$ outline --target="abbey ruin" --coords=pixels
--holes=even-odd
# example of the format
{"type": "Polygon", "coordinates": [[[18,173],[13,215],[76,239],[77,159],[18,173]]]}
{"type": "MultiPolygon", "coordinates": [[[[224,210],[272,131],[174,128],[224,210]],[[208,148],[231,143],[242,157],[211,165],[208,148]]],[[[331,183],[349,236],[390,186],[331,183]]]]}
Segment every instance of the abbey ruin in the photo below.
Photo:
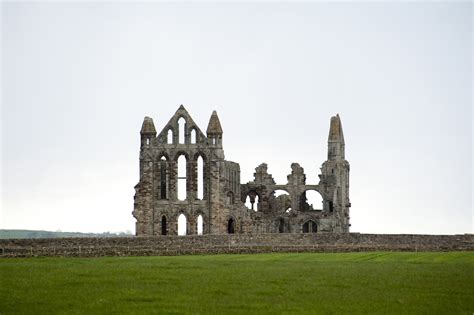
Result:
{"type": "Polygon", "coordinates": [[[70,256],[75,257],[173,255],[198,254],[293,252],[400,251],[455,251],[474,250],[474,238],[473,234],[455,235],[378,234],[349,233],[349,164],[345,159],[344,137],[339,116],[332,117],[330,122],[327,159],[322,165],[318,183],[307,183],[303,168],[297,163],[291,164],[291,171],[286,184],[276,183],[264,163],[257,167],[252,182],[240,184],[240,167],[238,163],[225,160],[223,148],[223,130],[216,112],[212,113],[205,136],[182,105],[158,135],[151,118],[145,117],[141,130],[140,159],[140,181],[135,187],[134,208],[133,215],[136,220],[136,237],[116,237],[29,239],[10,239],[0,240],[0,257],[70,256]],[[309,192],[319,194],[321,202],[309,202],[309,192]]]}
{"type": "Polygon", "coordinates": [[[341,122],[338,115],[331,118],[329,131],[327,159],[322,165],[318,183],[306,183],[306,176],[302,167],[297,163],[291,164],[291,173],[286,184],[277,184],[268,172],[266,164],[261,164],[255,169],[254,180],[244,184],[240,184],[240,167],[238,163],[225,160],[223,145],[223,130],[216,112],[211,115],[205,135],[197,125],[182,104],[158,135],[152,119],[145,116],[140,133],[141,138],[140,153],[140,181],[135,187],[133,216],[136,220],[136,236],[208,234],[315,233],[320,232],[349,233],[349,209],[351,205],[349,199],[349,164],[345,159],[345,146],[341,122]],[[309,204],[306,196],[311,190],[320,194],[322,198],[321,204],[309,204]],[[179,229],[178,222],[184,226],[179,229]]]}

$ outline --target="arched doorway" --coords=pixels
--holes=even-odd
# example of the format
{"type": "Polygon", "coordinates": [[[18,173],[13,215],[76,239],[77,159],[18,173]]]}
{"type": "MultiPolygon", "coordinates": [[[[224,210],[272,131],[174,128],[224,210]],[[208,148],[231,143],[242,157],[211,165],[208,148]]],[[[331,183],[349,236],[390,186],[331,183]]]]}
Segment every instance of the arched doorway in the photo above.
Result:
{"type": "Polygon", "coordinates": [[[303,233],[316,233],[317,231],[317,225],[314,221],[310,220],[303,224],[303,233]]]}
{"type": "Polygon", "coordinates": [[[228,222],[228,228],[227,226],[228,232],[228,234],[234,234],[235,232],[235,223],[233,219],[234,218],[230,218],[228,222]]]}

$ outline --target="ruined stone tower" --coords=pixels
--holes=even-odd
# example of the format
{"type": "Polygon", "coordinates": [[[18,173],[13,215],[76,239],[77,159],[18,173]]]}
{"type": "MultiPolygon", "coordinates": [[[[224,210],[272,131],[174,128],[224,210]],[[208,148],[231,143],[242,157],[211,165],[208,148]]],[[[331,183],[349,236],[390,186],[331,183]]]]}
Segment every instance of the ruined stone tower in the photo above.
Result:
{"type": "Polygon", "coordinates": [[[307,184],[303,168],[297,163],[291,164],[291,173],[286,184],[277,184],[267,170],[267,164],[261,164],[255,169],[254,180],[245,184],[240,184],[240,167],[238,163],[225,160],[223,145],[223,130],[216,111],[212,113],[205,135],[195,123],[182,104],[158,135],[152,119],[145,116],[140,133],[141,138],[140,151],[140,181],[135,187],[134,208],[133,215],[136,220],[136,236],[189,234],[266,233],[290,233],[349,232],[349,209],[351,205],[349,199],[349,164],[345,159],[345,146],[340,115],[331,118],[328,142],[328,158],[322,165],[319,183],[307,184]],[[322,201],[320,208],[307,202],[307,192],[315,192],[320,194],[322,201]],[[284,193],[277,195],[276,191],[284,193]]]}

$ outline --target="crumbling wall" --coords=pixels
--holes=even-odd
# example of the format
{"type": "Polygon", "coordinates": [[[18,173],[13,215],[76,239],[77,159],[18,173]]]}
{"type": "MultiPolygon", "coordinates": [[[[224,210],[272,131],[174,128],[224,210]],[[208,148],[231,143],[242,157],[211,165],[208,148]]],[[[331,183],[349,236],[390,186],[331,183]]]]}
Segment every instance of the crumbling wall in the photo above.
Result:
{"type": "Polygon", "coordinates": [[[202,215],[204,223],[203,234],[284,233],[349,232],[349,209],[351,205],[349,199],[349,164],[345,159],[345,148],[341,122],[339,116],[332,117],[328,142],[328,160],[322,164],[319,183],[306,183],[306,176],[302,167],[297,163],[291,164],[291,173],[286,184],[277,184],[268,170],[267,164],[262,163],[255,169],[254,180],[241,186],[239,164],[225,160],[223,145],[223,130],[216,112],[212,113],[205,135],[200,129],[182,105],[158,134],[151,118],[145,117],[140,133],[141,140],[140,151],[140,179],[136,187],[133,216],[136,220],[136,236],[178,235],[178,218],[182,215],[186,217],[186,234],[197,234],[197,218],[202,215]],[[198,161],[203,158],[203,198],[198,193],[198,161]],[[314,191],[320,193],[323,203],[312,205],[307,202],[307,191],[314,191]],[[182,181],[186,180],[186,198],[179,200],[177,191],[182,181]],[[186,176],[178,174],[178,164],[184,155],[186,176]],[[275,196],[275,190],[285,190],[288,196],[275,196]],[[248,198],[250,205],[248,209],[245,204],[248,198]]]}

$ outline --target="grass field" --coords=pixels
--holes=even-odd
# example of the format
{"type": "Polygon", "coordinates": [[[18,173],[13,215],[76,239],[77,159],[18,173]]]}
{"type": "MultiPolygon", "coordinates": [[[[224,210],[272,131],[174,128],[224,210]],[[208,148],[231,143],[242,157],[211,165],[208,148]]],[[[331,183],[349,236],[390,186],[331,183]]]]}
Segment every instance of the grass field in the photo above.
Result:
{"type": "Polygon", "coordinates": [[[474,314],[474,252],[424,253],[378,253],[276,254],[155,257],[54,258],[0,259],[0,314],[25,313],[41,313],[45,314],[64,313],[72,314],[123,313],[193,314],[270,313],[274,314],[317,313],[349,314],[360,313],[405,313],[474,314]]]}

